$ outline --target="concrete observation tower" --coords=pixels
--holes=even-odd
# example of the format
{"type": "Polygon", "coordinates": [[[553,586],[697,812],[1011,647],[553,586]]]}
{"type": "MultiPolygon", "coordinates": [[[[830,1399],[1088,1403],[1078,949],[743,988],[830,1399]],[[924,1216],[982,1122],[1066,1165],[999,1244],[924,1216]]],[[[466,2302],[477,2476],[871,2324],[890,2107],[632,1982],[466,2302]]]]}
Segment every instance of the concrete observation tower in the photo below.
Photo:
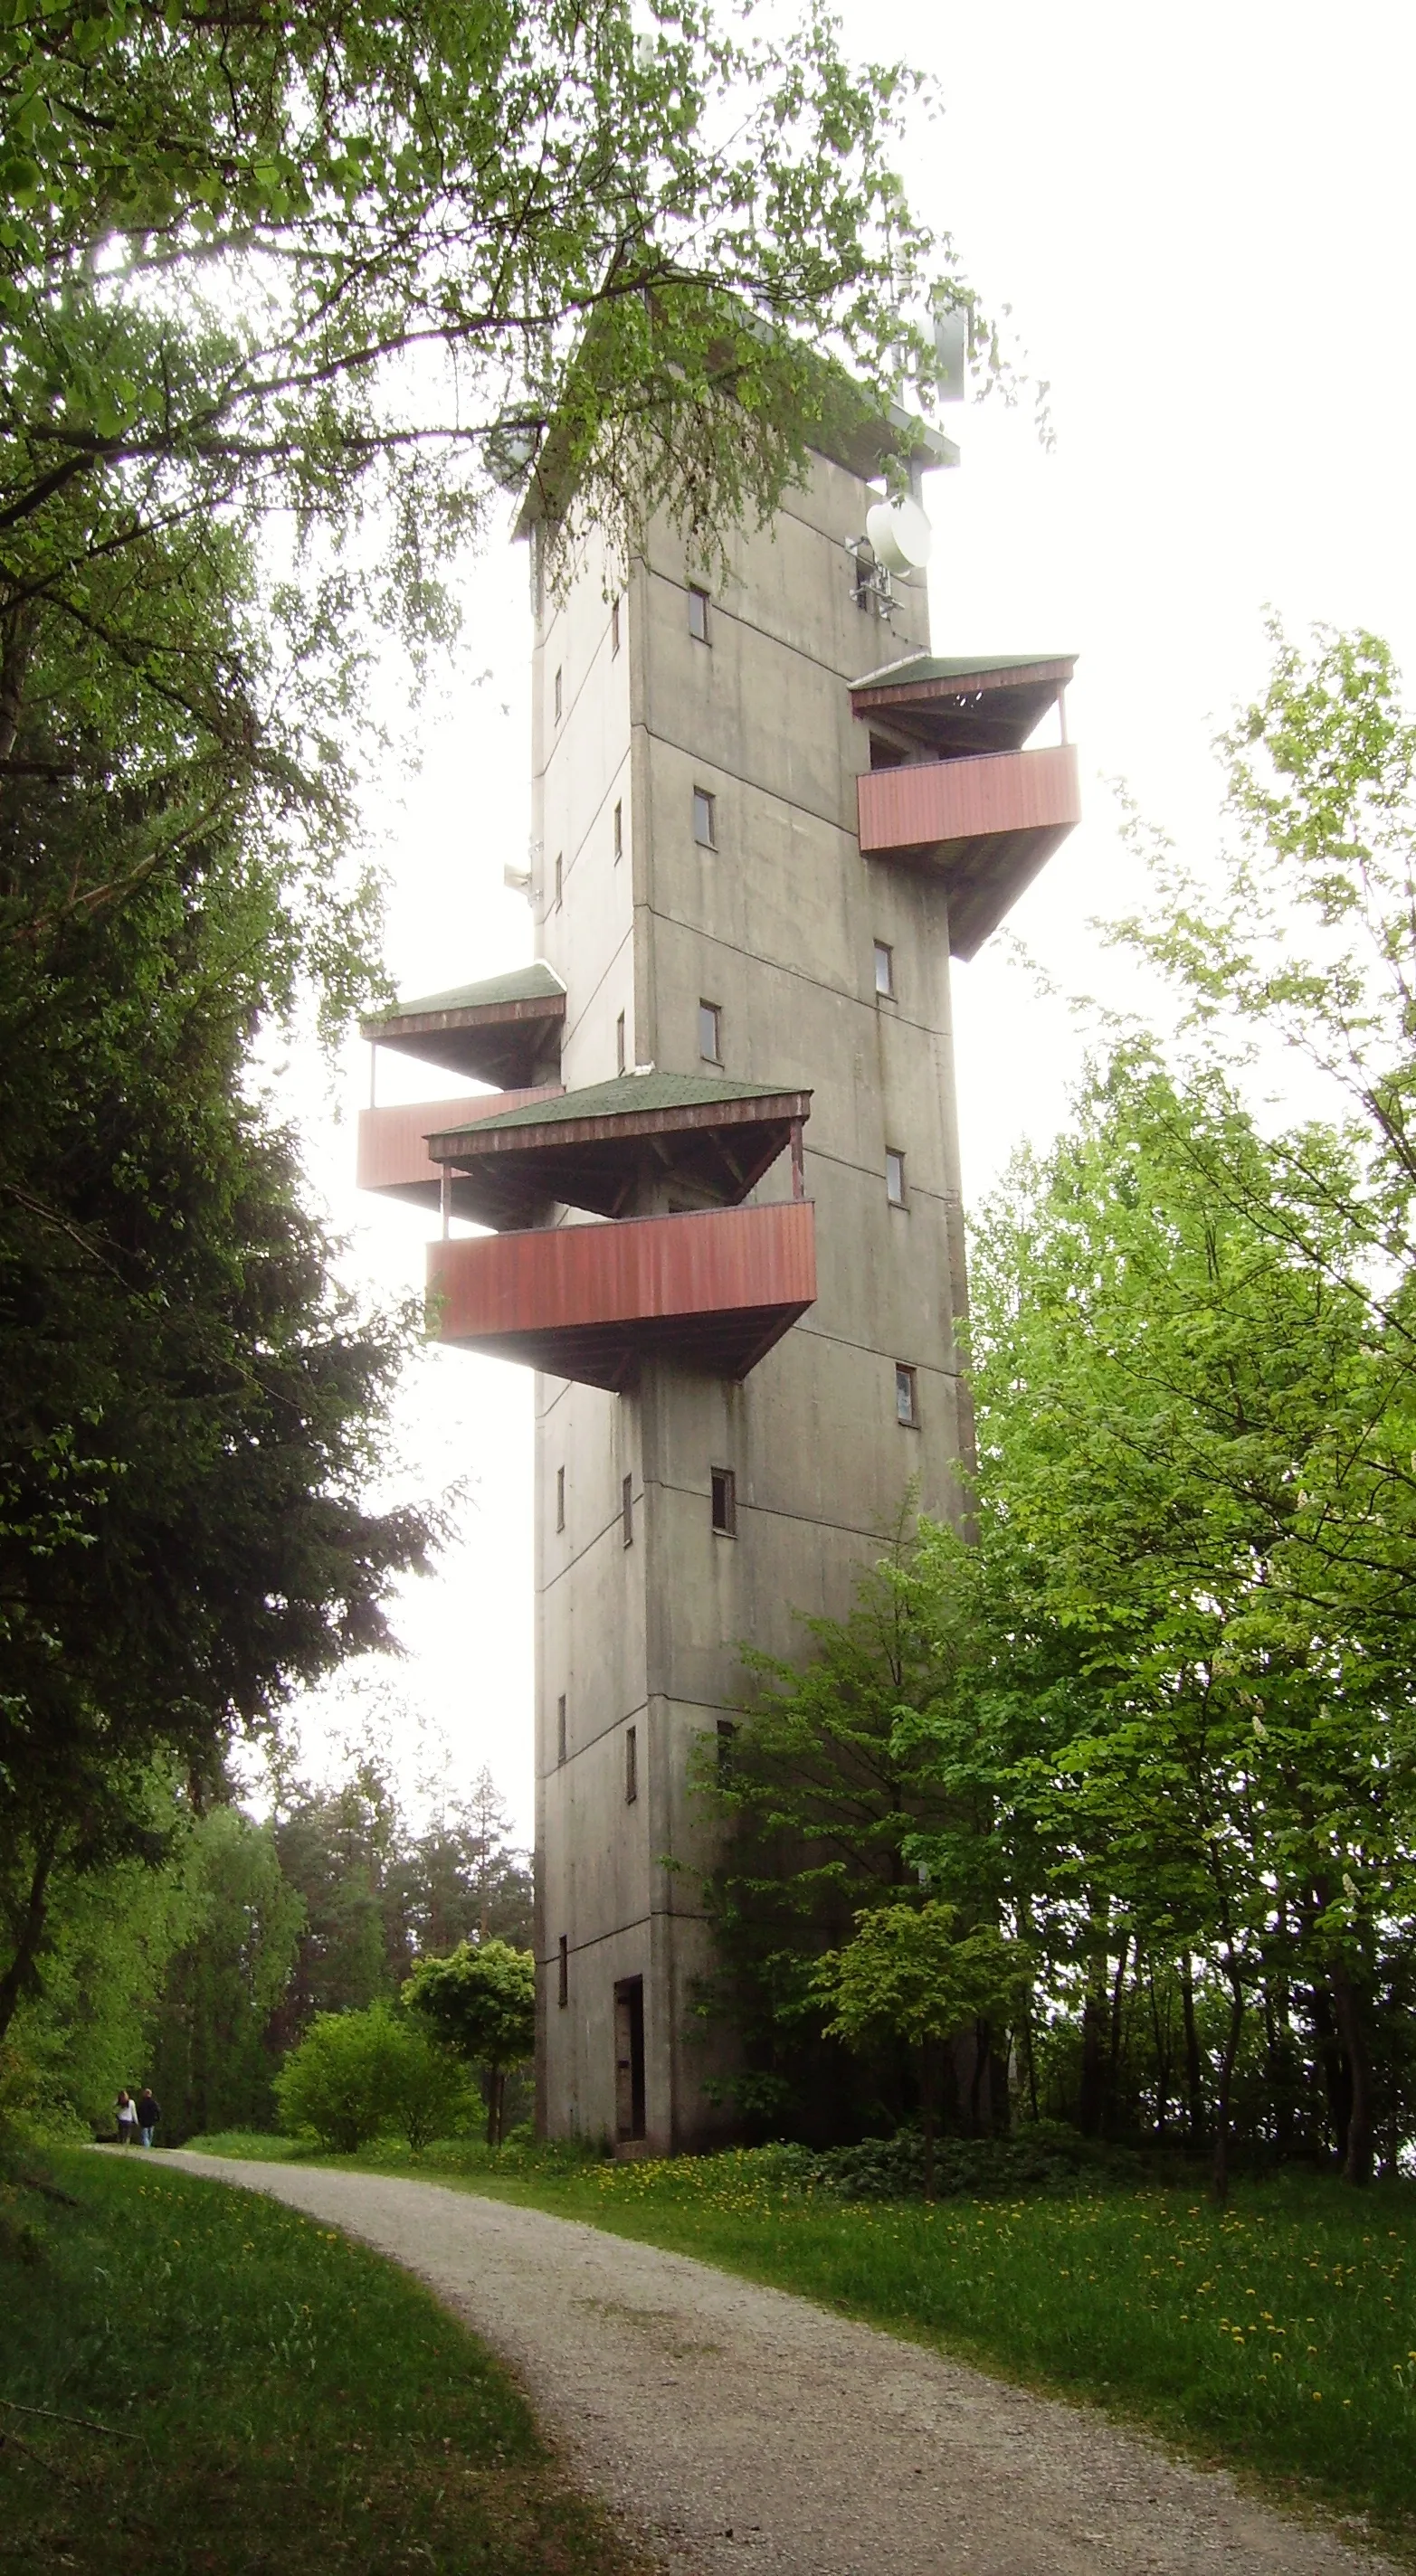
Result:
{"type": "Polygon", "coordinates": [[[935,1515],[958,1511],[954,1466],[971,1439],[958,1340],[966,1293],[951,1035],[949,956],[970,958],[1079,816],[1077,769],[1061,717],[1072,657],[933,658],[923,575],[892,575],[863,538],[886,450],[919,470],[958,461],[951,443],[898,413],[814,464],[767,529],[732,539],[730,575],[708,587],[657,524],[618,589],[593,543],[560,600],[541,583],[544,529],[525,511],[536,595],[533,706],[535,964],[401,1004],[364,1035],[494,1091],[362,1114],[359,1182],[443,1213],[427,1268],[441,1338],[535,1368],[538,2104],[542,2127],[667,2153],[722,2136],[691,2001],[710,1956],[697,1885],[712,1831],[687,1781],[694,1740],[734,1723],[743,1639],[782,1656],[801,1652],[795,1613],[844,1615],[910,1484],[935,1515]],[[491,1231],[447,1240],[450,1214],[491,1231]],[[1024,748],[1051,714],[1052,741],[1024,748]]]}

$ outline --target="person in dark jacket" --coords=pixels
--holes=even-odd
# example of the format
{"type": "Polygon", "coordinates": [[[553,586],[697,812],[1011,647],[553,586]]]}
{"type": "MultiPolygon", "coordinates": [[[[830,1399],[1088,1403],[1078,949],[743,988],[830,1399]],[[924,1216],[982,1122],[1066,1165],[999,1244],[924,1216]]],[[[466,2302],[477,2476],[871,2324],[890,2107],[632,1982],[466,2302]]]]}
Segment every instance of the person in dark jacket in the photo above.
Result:
{"type": "Polygon", "coordinates": [[[155,2128],[160,2118],[160,2111],[150,2086],[145,2085],[136,2103],[137,2121],[143,2147],[152,2148],[155,2128]]]}

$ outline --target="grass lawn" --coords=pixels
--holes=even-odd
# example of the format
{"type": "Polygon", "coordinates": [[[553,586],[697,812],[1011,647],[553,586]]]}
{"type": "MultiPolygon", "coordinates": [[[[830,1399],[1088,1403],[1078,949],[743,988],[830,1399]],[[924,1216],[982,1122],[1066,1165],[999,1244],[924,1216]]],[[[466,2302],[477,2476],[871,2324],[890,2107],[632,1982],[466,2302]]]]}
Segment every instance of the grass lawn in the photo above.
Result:
{"type": "MultiPolygon", "coordinates": [[[[1300,2176],[1236,2185],[1228,2210],[1216,2210],[1198,2189],[1079,2188],[1070,2192],[939,2202],[843,2203],[773,2182],[768,2159],[730,2155],[651,2163],[582,2163],[510,2149],[500,2161],[473,2145],[432,2148],[420,2166],[386,2145],[357,2160],[519,2200],[702,2258],[948,2349],[1003,2374],[1147,2422],[1193,2455],[1258,2475],[1272,2492],[1366,2516],[1416,2564],[1416,2188],[1401,2183],[1354,2195],[1327,2178],[1300,2176]]],[[[289,2142],[228,2139],[225,2151],[291,2154],[289,2142]]]]}
{"type": "Polygon", "coordinates": [[[599,2508],[568,2489],[508,2376],[427,2293],[390,2263],[274,2203],[186,2176],[160,2159],[119,2151],[46,2153],[42,2170],[75,2199],[73,2208],[8,2183],[0,2194],[7,2243],[0,2257],[0,2432],[5,2471],[0,2566],[94,2571],[141,2565],[145,2576],[373,2576],[373,2571],[442,2570],[450,2576],[631,2576],[640,2565],[599,2508]]]}

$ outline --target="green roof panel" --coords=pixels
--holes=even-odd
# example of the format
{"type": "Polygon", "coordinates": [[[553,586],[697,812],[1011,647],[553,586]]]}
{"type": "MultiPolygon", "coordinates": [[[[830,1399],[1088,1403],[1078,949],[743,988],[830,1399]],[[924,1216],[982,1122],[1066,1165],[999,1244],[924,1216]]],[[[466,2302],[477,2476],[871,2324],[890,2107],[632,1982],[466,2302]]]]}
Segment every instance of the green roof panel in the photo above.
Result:
{"type": "Polygon", "coordinates": [[[966,658],[944,658],[921,653],[912,655],[867,674],[849,684],[853,690],[971,678],[987,674],[1036,669],[1060,663],[1074,664],[1076,655],[1035,653],[1023,655],[982,654],[966,658]]]}
{"type": "Polygon", "coordinates": [[[702,1107],[795,1095],[802,1086],[739,1082],[720,1077],[655,1072],[646,1074],[628,1073],[599,1084],[541,1100],[480,1120],[466,1129],[448,1129],[444,1133],[484,1135],[494,1131],[683,1108],[702,1107]]]}
{"type": "Polygon", "coordinates": [[[560,998],[566,990],[561,980],[547,964],[538,960],[530,965],[487,980],[420,997],[400,998],[389,1010],[371,1018],[365,1025],[373,1028],[405,1019],[498,1006],[527,1000],[560,998]]]}

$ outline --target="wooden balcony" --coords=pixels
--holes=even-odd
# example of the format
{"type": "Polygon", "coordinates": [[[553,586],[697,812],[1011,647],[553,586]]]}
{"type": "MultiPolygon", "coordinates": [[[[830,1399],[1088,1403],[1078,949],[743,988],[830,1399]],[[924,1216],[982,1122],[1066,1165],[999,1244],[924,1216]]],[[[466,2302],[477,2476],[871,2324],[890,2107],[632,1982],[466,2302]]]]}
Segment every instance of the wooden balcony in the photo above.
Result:
{"type": "MultiPolygon", "coordinates": [[[[528,1104],[560,1096],[560,1085],[547,1085],[514,1092],[499,1091],[428,1102],[369,1107],[359,1111],[356,1186],[438,1211],[441,1202],[442,1168],[428,1157],[428,1139],[449,1128],[464,1129],[484,1117],[498,1116],[528,1104]]],[[[481,1211],[460,1203],[458,1180],[452,1179],[451,1213],[478,1217],[481,1211]]]]}
{"type": "Polygon", "coordinates": [[[859,840],[865,856],[940,870],[948,884],[951,950],[961,958],[970,958],[1082,815],[1075,747],[1065,743],[1049,748],[932,760],[911,760],[867,772],[858,779],[859,840]]]}
{"type": "Polygon", "coordinates": [[[631,1382],[643,1357],[663,1354],[714,1375],[741,1380],[816,1299],[814,1208],[810,1201],[796,1201],[440,1241],[428,1247],[427,1281],[433,1328],[441,1341],[536,1367],[551,1374],[617,1391],[631,1382]]]}

